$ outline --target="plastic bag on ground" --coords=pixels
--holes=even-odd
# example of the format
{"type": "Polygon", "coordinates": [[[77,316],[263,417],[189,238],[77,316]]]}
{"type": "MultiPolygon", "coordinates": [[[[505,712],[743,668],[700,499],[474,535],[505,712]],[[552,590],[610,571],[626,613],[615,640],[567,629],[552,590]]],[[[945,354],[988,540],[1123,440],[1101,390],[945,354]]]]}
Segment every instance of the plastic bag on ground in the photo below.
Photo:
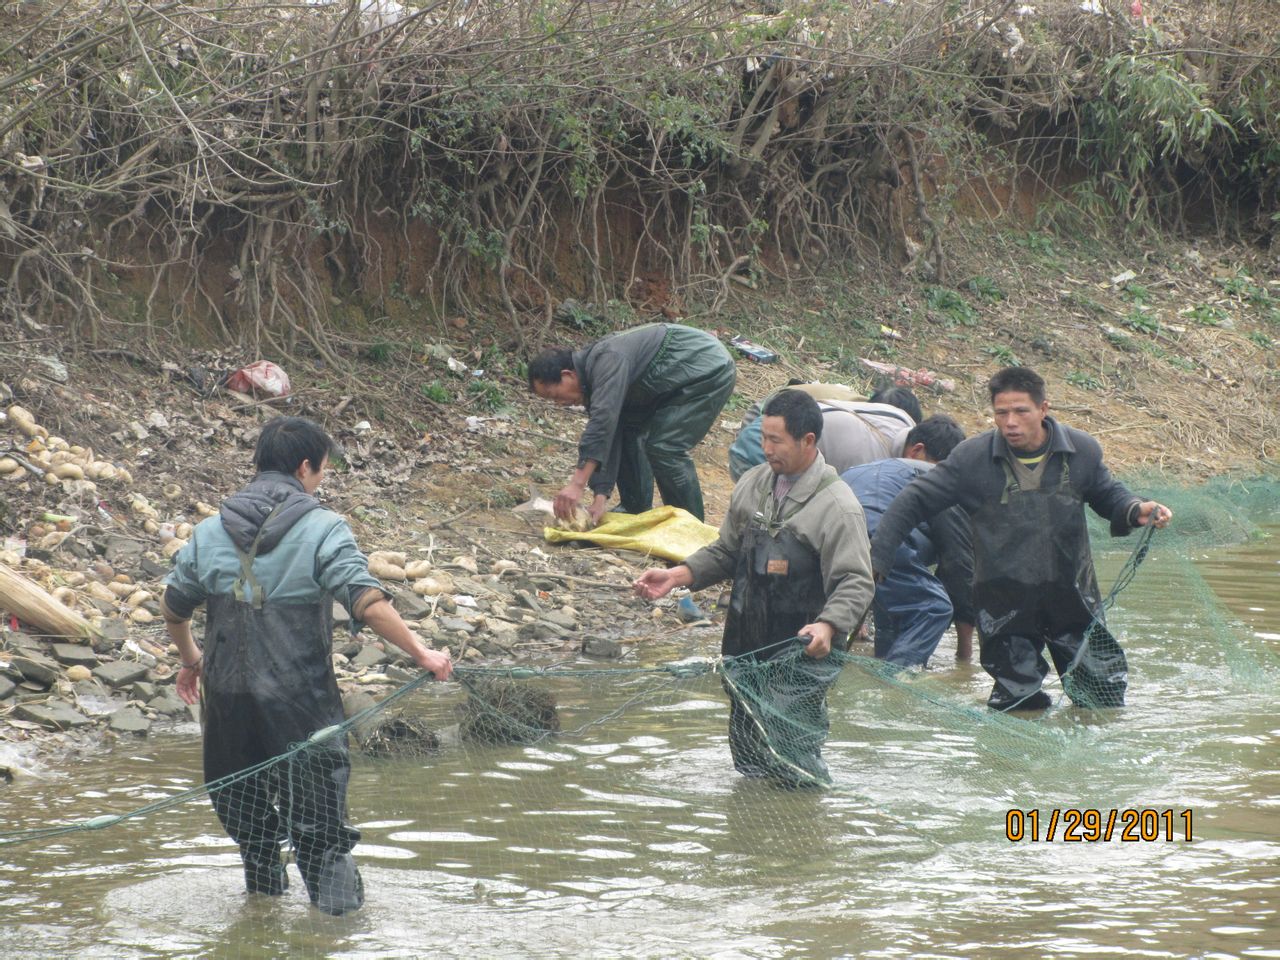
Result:
{"type": "Polygon", "coordinates": [[[597,528],[583,532],[573,532],[550,526],[544,528],[544,540],[553,543],[587,541],[603,547],[630,550],[679,563],[699,549],[715,541],[718,535],[717,528],[702,522],[681,508],[663,506],[636,515],[611,512],[605,514],[597,528]]]}
{"type": "Polygon", "coordinates": [[[291,387],[288,375],[277,365],[270,361],[260,360],[249,364],[231,374],[224,385],[228,388],[237,392],[266,396],[282,397],[290,395],[291,387]]]}

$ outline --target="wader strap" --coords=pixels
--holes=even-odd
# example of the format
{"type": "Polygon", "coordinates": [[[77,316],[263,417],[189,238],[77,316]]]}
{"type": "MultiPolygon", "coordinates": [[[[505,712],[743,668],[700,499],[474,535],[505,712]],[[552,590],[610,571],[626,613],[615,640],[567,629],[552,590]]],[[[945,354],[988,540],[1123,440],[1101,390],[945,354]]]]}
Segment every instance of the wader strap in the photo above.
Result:
{"type": "Polygon", "coordinates": [[[232,589],[235,596],[239,597],[246,582],[251,588],[251,604],[254,609],[261,609],[265,601],[265,592],[253,573],[252,565],[267,526],[272,518],[281,510],[286,503],[283,501],[274,507],[260,526],[259,531],[247,552],[236,548],[241,566],[241,576],[235,582],[232,589]]]}
{"type": "Polygon", "coordinates": [[[1010,494],[1017,492],[1021,489],[1012,466],[1006,457],[1001,457],[1000,462],[1006,476],[1006,482],[1000,500],[1000,505],[1008,505],[1010,494]]]}

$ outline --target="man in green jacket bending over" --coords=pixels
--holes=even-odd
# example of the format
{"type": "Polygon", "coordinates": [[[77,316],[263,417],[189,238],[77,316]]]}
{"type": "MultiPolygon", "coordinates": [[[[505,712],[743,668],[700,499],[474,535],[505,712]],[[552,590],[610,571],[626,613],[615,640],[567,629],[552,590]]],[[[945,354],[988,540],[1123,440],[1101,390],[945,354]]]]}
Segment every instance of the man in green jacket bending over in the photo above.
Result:
{"type": "Polygon", "coordinates": [[[666,505],[683,508],[702,521],[704,506],[699,480],[689,451],[706,436],[736,384],[736,366],[722,344],[710,334],[683,325],[662,323],[643,326],[605,337],[575,352],[563,347],[547,348],[528,363],[529,386],[538,396],[565,406],[585,405],[589,419],[579,441],[579,462],[568,484],[559,491],[553,503],[557,517],[569,520],[588,487],[594,494],[589,511],[594,522],[599,522],[616,482],[623,511],[637,514],[652,508],[654,481],[666,505]]]}

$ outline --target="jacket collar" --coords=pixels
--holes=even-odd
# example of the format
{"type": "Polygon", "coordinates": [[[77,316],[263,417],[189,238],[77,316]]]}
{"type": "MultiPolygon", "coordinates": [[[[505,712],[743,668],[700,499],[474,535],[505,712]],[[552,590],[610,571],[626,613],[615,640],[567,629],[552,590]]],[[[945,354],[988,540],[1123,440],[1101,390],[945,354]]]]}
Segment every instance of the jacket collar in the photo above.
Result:
{"type": "MultiPolygon", "coordinates": [[[[798,477],[785,498],[796,503],[805,503],[816,493],[819,486],[829,469],[822,454],[818,452],[813,463],[803,472],[798,477]]],[[[770,472],[768,481],[772,492],[775,475],[770,472]]]]}
{"type": "Polygon", "coordinates": [[[578,374],[580,382],[582,382],[588,358],[601,341],[597,340],[589,343],[585,346],[571,353],[571,360],[574,371],[578,374]]]}
{"type": "MultiPolygon", "coordinates": [[[[1045,456],[1060,452],[1074,454],[1076,450],[1066,428],[1051,416],[1046,416],[1044,422],[1049,432],[1049,446],[1045,456]]],[[[992,430],[991,454],[992,460],[1012,460],[1015,456],[1014,451],[1010,448],[998,429],[992,430]]]]}

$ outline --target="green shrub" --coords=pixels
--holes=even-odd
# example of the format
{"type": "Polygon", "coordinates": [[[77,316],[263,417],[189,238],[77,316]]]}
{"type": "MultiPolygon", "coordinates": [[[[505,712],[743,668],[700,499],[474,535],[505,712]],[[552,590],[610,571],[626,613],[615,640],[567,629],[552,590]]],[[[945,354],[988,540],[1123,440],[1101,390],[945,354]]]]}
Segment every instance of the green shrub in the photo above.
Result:
{"type": "Polygon", "coordinates": [[[480,409],[490,412],[496,411],[506,406],[505,398],[499,385],[494,381],[482,379],[472,379],[466,386],[466,394],[470,402],[474,404],[480,409]]]}
{"type": "Polygon", "coordinates": [[[936,285],[927,287],[925,293],[926,306],[934,313],[940,315],[946,325],[951,326],[958,324],[965,326],[973,326],[978,323],[980,316],[977,310],[957,292],[948,288],[936,285]]]}
{"type": "Polygon", "coordinates": [[[1122,320],[1125,326],[1137,331],[1150,334],[1158,333],[1160,329],[1160,323],[1157,317],[1140,306],[1136,306],[1122,320]]]}
{"type": "Polygon", "coordinates": [[[1082,389],[1091,390],[1097,390],[1101,389],[1103,385],[1101,380],[1096,377],[1077,370],[1073,370],[1066,375],[1066,381],[1071,384],[1082,389]]]}
{"type": "Polygon", "coordinates": [[[971,278],[964,286],[981,300],[993,302],[1005,299],[1005,294],[993,279],[981,275],[971,278]]]}
{"type": "Polygon", "coordinates": [[[1000,345],[986,347],[985,352],[1004,367],[1017,366],[1021,366],[1022,362],[1013,350],[1007,346],[1000,345]]]}
{"type": "Polygon", "coordinates": [[[1216,306],[1208,304],[1199,304],[1186,311],[1186,315],[1189,319],[1206,326],[1220,326],[1227,318],[1226,311],[1216,306]]]}
{"type": "Polygon", "coordinates": [[[424,397],[433,402],[443,404],[452,402],[454,398],[451,390],[438,380],[434,380],[429,383],[423,384],[420,389],[424,397]]]}

